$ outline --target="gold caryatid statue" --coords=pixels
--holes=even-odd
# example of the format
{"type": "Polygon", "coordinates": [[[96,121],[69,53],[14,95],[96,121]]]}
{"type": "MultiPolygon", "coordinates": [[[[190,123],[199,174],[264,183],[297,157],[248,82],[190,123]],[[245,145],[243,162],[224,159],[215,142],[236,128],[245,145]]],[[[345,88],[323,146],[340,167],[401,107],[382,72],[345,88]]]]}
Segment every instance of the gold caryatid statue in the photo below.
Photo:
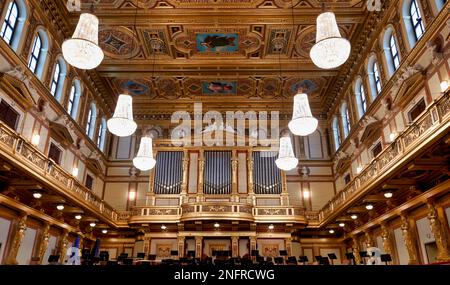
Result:
{"type": "Polygon", "coordinates": [[[437,211],[432,203],[427,203],[428,211],[428,217],[430,224],[431,230],[434,236],[438,251],[438,255],[436,259],[439,261],[450,261],[450,256],[449,252],[447,235],[443,226],[439,219],[437,211]]]}
{"type": "Polygon", "coordinates": [[[20,246],[22,243],[27,227],[26,223],[27,217],[28,216],[25,215],[21,216],[17,226],[15,234],[11,244],[10,249],[7,260],[6,259],[6,264],[11,265],[17,265],[18,263],[16,258],[19,250],[20,246]]]}
{"type": "Polygon", "coordinates": [[[355,265],[357,265],[361,264],[361,259],[359,251],[360,251],[358,243],[356,237],[352,237],[353,244],[352,248],[353,252],[353,255],[355,259],[355,265]]]}
{"type": "Polygon", "coordinates": [[[416,242],[414,234],[411,229],[410,226],[409,222],[406,216],[402,214],[401,218],[402,224],[401,223],[401,228],[405,245],[407,249],[409,257],[409,262],[407,263],[411,265],[415,264],[418,264],[418,258],[416,246],[415,242],[416,242]]]}
{"type": "Polygon", "coordinates": [[[392,259],[393,257],[393,249],[392,245],[391,236],[389,230],[386,225],[387,224],[381,224],[381,236],[383,244],[384,252],[387,254],[391,255],[392,259]]]}
{"type": "Polygon", "coordinates": [[[50,235],[49,231],[50,227],[49,223],[48,225],[47,223],[43,228],[42,236],[39,248],[39,264],[42,264],[45,253],[48,247],[50,235]]]}

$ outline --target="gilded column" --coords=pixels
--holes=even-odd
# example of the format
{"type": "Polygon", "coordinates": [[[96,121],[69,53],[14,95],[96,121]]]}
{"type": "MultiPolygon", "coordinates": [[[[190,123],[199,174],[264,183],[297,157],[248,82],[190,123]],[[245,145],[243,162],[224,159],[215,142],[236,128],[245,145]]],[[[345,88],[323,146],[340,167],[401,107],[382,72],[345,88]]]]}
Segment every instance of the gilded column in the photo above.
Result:
{"type": "Polygon", "coordinates": [[[365,238],[364,241],[367,249],[368,248],[373,247],[373,240],[371,235],[369,231],[364,231],[365,238]]]}
{"type": "MultiPolygon", "coordinates": [[[[157,166],[150,170],[149,185],[149,195],[152,196],[152,202],[153,202],[154,190],[154,184],[155,174],[155,170],[157,166]]],[[[154,157],[156,158],[158,150],[154,150],[154,157]]],[[[153,203],[151,204],[154,205],[153,203]]]]}
{"type": "Polygon", "coordinates": [[[404,215],[401,216],[402,223],[401,228],[405,245],[407,249],[409,257],[409,261],[408,264],[410,265],[419,264],[418,253],[417,247],[416,244],[416,238],[412,228],[411,230],[410,220],[409,222],[408,218],[404,215]]]}
{"type": "Polygon", "coordinates": [[[248,194],[250,195],[254,195],[253,180],[253,159],[252,155],[253,151],[251,150],[249,150],[247,154],[247,171],[248,189],[248,194]]]}
{"type": "Polygon", "coordinates": [[[288,256],[292,256],[292,239],[290,238],[286,238],[285,241],[285,248],[287,252],[288,256]]]}
{"type": "Polygon", "coordinates": [[[250,255],[251,253],[252,250],[256,250],[257,248],[257,238],[255,235],[253,238],[253,236],[249,238],[250,242],[250,255]]]}
{"type": "Polygon", "coordinates": [[[391,235],[389,229],[384,222],[381,225],[380,223],[381,229],[381,236],[383,244],[383,248],[385,253],[390,255],[393,261],[394,259],[394,254],[393,250],[392,241],[391,235]]]}
{"type": "Polygon", "coordinates": [[[147,257],[150,253],[151,249],[151,238],[149,237],[144,237],[144,251],[147,257]]]}
{"type": "Polygon", "coordinates": [[[231,239],[231,245],[232,253],[232,257],[238,257],[239,255],[239,236],[232,236],[231,239]]]}
{"type": "Polygon", "coordinates": [[[237,152],[238,151],[234,150],[232,152],[232,195],[237,195],[238,191],[238,161],[237,152]]]}
{"type": "Polygon", "coordinates": [[[183,236],[179,236],[178,239],[178,253],[180,258],[181,258],[185,256],[185,237],[183,236]]]}
{"type": "Polygon", "coordinates": [[[205,160],[204,157],[204,151],[202,150],[200,150],[198,164],[198,185],[197,190],[198,194],[202,195],[203,193],[203,189],[204,177],[203,179],[204,171],[205,160]]]}
{"type": "Polygon", "coordinates": [[[203,237],[199,236],[196,236],[195,239],[195,254],[196,258],[202,258],[203,248],[203,237]]]}
{"type": "Polygon", "coordinates": [[[42,235],[39,245],[39,250],[38,254],[39,259],[38,264],[42,264],[45,253],[48,247],[49,240],[50,236],[49,229],[50,229],[50,225],[49,224],[45,224],[43,228],[42,235]]]}
{"type": "Polygon", "coordinates": [[[430,224],[431,230],[434,236],[438,251],[438,255],[436,259],[439,261],[449,261],[450,259],[449,246],[448,239],[446,231],[439,218],[438,212],[433,204],[429,202],[427,203],[428,209],[428,217],[430,224]]]}
{"type": "Polygon", "coordinates": [[[189,165],[189,160],[190,160],[189,156],[189,152],[186,150],[184,150],[183,153],[183,166],[182,164],[183,173],[181,193],[182,195],[186,195],[187,193],[188,183],[189,165]]]}
{"type": "Polygon", "coordinates": [[[355,262],[355,265],[357,265],[361,264],[361,258],[359,252],[360,250],[357,239],[356,237],[352,237],[353,244],[352,246],[353,254],[355,262]]]}
{"type": "MultiPolygon", "coordinates": [[[[58,254],[60,257],[60,262],[63,263],[65,259],[67,250],[68,250],[68,244],[69,244],[68,240],[69,232],[66,230],[64,230],[63,234],[60,238],[59,244],[58,247],[58,254]]],[[[81,246],[81,242],[80,240],[80,244],[81,246]]]]}
{"type": "Polygon", "coordinates": [[[28,216],[25,215],[21,216],[18,222],[17,227],[15,231],[13,239],[6,262],[7,265],[17,265],[18,263],[16,259],[20,246],[22,243],[25,232],[27,228],[26,223],[27,217],[28,216]]]}

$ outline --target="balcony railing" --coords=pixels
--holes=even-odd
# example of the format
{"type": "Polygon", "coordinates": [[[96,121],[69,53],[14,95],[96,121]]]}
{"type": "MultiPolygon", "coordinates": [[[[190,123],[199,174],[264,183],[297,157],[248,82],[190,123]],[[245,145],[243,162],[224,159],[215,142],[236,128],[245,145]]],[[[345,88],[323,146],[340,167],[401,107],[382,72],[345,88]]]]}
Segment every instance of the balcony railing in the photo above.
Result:
{"type": "Polygon", "coordinates": [[[450,93],[448,92],[431,104],[423,114],[417,119],[405,130],[387,147],[368,165],[342,190],[319,211],[319,218],[321,223],[333,214],[337,212],[341,206],[358,195],[365,192],[369,189],[371,183],[383,176],[393,171],[392,166],[397,163],[408,155],[414,152],[415,147],[423,142],[433,133],[440,128],[446,128],[450,120],[450,93]]]}
{"type": "Polygon", "coordinates": [[[35,178],[45,183],[54,185],[61,193],[67,196],[79,201],[92,210],[106,218],[111,222],[118,220],[118,215],[113,208],[103,201],[90,190],[83,185],[64,169],[46,156],[39,150],[21,136],[0,121],[0,154],[5,157],[8,157],[20,167],[30,173],[35,175],[35,178]]]}

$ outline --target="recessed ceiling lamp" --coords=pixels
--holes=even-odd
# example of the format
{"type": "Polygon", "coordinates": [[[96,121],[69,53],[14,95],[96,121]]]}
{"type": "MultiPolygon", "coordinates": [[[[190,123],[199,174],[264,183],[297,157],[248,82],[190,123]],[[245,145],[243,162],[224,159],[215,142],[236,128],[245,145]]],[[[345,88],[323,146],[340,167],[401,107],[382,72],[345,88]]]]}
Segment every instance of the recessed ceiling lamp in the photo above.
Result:
{"type": "Polygon", "coordinates": [[[374,207],[372,204],[368,204],[364,207],[368,210],[372,210],[374,207]]]}
{"type": "Polygon", "coordinates": [[[79,214],[75,215],[75,217],[76,220],[81,220],[82,218],[83,217],[79,214]]]}
{"type": "Polygon", "coordinates": [[[38,146],[40,141],[40,135],[38,134],[34,134],[32,137],[31,142],[34,146],[38,146]]]}
{"type": "Polygon", "coordinates": [[[146,171],[151,169],[155,166],[156,162],[156,161],[153,157],[152,142],[152,138],[148,137],[142,137],[141,140],[139,149],[137,155],[133,160],[133,164],[134,166],[142,171],[146,171]]]}
{"type": "Polygon", "coordinates": [[[39,199],[43,196],[42,195],[40,192],[34,192],[33,195],[34,198],[39,199]]]}
{"type": "Polygon", "coordinates": [[[330,229],[329,232],[330,234],[334,234],[336,232],[332,229],[330,229]]]}
{"type": "Polygon", "coordinates": [[[161,230],[166,230],[168,228],[164,225],[162,225],[161,228],[161,230]]]}
{"type": "Polygon", "coordinates": [[[90,227],[95,227],[96,225],[96,223],[95,222],[91,222],[90,225],[90,227]]]}
{"type": "Polygon", "coordinates": [[[345,227],[345,223],[339,223],[339,227],[345,227]]]}
{"type": "Polygon", "coordinates": [[[330,12],[321,13],[317,18],[317,25],[316,42],[310,51],[310,56],[314,64],[318,67],[324,69],[332,69],[338,67],[347,61],[349,57],[351,49],[350,42],[346,39],[341,37],[334,13],[330,12]]]}
{"type": "Polygon", "coordinates": [[[108,232],[108,230],[107,229],[103,229],[102,232],[103,234],[107,234],[108,232]]]}
{"type": "Polygon", "coordinates": [[[359,217],[355,214],[352,214],[351,217],[351,219],[355,220],[359,217]]]}
{"type": "Polygon", "coordinates": [[[220,224],[219,223],[215,223],[214,226],[215,228],[219,228],[220,226],[220,224]]]}
{"type": "Polygon", "coordinates": [[[294,169],[298,164],[298,160],[295,156],[293,150],[291,141],[290,137],[286,136],[280,138],[280,142],[279,153],[278,157],[275,162],[278,168],[282,170],[287,171],[294,169]]]}
{"type": "Polygon", "coordinates": [[[388,191],[384,193],[384,197],[387,198],[392,198],[393,196],[393,192],[389,191],[388,191]]]}
{"type": "Polygon", "coordinates": [[[121,137],[127,137],[132,135],[136,131],[137,125],[133,118],[132,99],[131,95],[125,94],[120,94],[118,98],[117,104],[112,118],[107,121],[107,127],[110,132],[115,135],[121,137]]]}
{"type": "Polygon", "coordinates": [[[96,16],[88,13],[81,14],[76,28],[72,38],[65,41],[62,45],[62,51],[64,59],[71,65],[79,69],[88,70],[96,68],[103,60],[104,54],[98,43],[98,33],[99,21],[96,16]]]}
{"type": "Polygon", "coordinates": [[[448,80],[445,80],[440,83],[441,92],[444,92],[442,93],[446,92],[449,86],[448,82],[446,81],[448,80]]]}
{"type": "Polygon", "coordinates": [[[56,208],[61,211],[64,209],[64,205],[60,204],[61,205],[57,205],[56,208]]]}
{"type": "Polygon", "coordinates": [[[136,192],[134,191],[130,191],[128,196],[130,201],[131,201],[135,200],[136,196],[136,192]]]}
{"type": "Polygon", "coordinates": [[[268,227],[269,230],[273,230],[274,229],[274,225],[272,224],[271,223],[268,227]]]}
{"type": "Polygon", "coordinates": [[[77,177],[79,172],[79,169],[76,167],[75,166],[72,170],[72,175],[75,177],[77,177]]]}
{"type": "Polygon", "coordinates": [[[292,119],[289,123],[288,126],[290,130],[294,135],[301,136],[307,136],[315,132],[318,126],[318,121],[312,114],[309,103],[308,99],[308,95],[306,93],[298,92],[294,97],[293,115],[292,119]]]}

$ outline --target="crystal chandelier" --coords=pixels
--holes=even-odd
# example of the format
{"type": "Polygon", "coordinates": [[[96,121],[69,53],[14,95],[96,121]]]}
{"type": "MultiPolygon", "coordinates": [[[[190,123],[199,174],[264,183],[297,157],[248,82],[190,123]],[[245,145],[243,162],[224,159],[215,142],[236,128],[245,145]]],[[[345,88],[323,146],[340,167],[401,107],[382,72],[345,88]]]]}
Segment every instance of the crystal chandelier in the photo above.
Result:
{"type": "Polygon", "coordinates": [[[289,122],[288,126],[291,132],[295,135],[302,136],[306,136],[313,133],[317,128],[318,124],[318,120],[313,117],[310,107],[307,94],[299,92],[295,95],[294,100],[293,117],[291,121],[289,122]]]}
{"type": "Polygon", "coordinates": [[[92,14],[86,13],[82,13],[72,38],[65,41],[62,46],[62,50],[64,58],[69,64],[77,68],[86,70],[93,69],[100,65],[104,57],[104,54],[102,50],[98,45],[98,31],[99,21],[97,17],[92,14]]]}
{"type": "Polygon", "coordinates": [[[113,117],[107,121],[107,127],[110,132],[115,135],[121,137],[126,137],[132,135],[136,131],[137,125],[133,120],[132,99],[130,95],[125,94],[121,94],[118,99],[115,111],[113,117]]]}
{"type": "Polygon", "coordinates": [[[310,51],[310,56],[314,64],[320,68],[325,69],[330,69],[335,68],[343,64],[349,58],[351,47],[350,42],[346,39],[341,37],[334,13],[330,12],[326,12],[319,15],[317,19],[317,24],[316,43],[310,51]]]}
{"type": "Polygon", "coordinates": [[[294,155],[294,154],[290,137],[286,136],[287,137],[281,137],[280,139],[280,143],[279,154],[277,159],[275,162],[278,168],[282,170],[287,171],[294,169],[298,164],[298,160],[294,155]]]}
{"type": "Polygon", "coordinates": [[[152,138],[148,137],[142,137],[141,140],[139,149],[137,155],[133,160],[133,165],[137,168],[142,171],[146,171],[151,169],[155,166],[156,162],[156,161],[153,157],[152,142],[152,138]]]}

